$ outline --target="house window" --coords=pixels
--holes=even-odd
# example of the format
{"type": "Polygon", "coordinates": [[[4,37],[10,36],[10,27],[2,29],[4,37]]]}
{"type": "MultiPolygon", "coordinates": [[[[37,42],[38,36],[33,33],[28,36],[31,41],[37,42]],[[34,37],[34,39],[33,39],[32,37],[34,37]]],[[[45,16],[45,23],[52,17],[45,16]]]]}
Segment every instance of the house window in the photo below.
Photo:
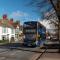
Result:
{"type": "Polygon", "coordinates": [[[15,37],[18,38],[18,34],[15,34],[15,37]]]}
{"type": "Polygon", "coordinates": [[[14,29],[11,29],[11,33],[14,34],[14,29]]]}
{"type": "Polygon", "coordinates": [[[19,33],[19,29],[14,30],[17,32],[15,33],[19,33]]]}
{"type": "Polygon", "coordinates": [[[3,33],[6,33],[6,27],[3,27],[2,30],[3,33]]]}

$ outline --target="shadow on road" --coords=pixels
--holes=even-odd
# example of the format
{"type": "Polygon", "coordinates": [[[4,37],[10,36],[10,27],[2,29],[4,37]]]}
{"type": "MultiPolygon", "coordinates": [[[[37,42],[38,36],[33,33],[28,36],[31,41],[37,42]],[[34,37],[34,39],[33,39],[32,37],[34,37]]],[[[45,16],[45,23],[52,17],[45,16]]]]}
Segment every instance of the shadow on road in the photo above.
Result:
{"type": "Polygon", "coordinates": [[[0,48],[7,48],[14,47],[19,48],[17,47],[28,48],[35,48],[37,46],[26,46],[22,44],[24,43],[7,43],[9,44],[4,44],[0,45],[0,48]]]}
{"type": "Polygon", "coordinates": [[[28,52],[43,53],[45,51],[45,53],[58,53],[58,51],[57,51],[58,49],[57,50],[53,48],[51,51],[50,48],[42,48],[42,49],[38,47],[28,47],[28,46],[24,46],[22,43],[8,43],[8,44],[3,44],[3,45],[0,45],[0,48],[5,48],[10,50],[21,50],[21,51],[28,51],[28,52]],[[46,50],[46,51],[45,50],[46,50]],[[54,50],[54,51],[53,51],[54,50]],[[56,51],[55,50],[56,50],[56,51]]]}

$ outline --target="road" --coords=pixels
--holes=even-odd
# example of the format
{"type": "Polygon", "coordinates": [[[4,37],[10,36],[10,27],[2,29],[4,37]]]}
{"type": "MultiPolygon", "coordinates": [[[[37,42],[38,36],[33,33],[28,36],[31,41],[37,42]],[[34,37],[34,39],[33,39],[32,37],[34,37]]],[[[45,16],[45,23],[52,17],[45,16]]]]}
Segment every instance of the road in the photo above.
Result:
{"type": "Polygon", "coordinates": [[[60,54],[58,53],[44,53],[39,60],[60,60],[60,54]]]}
{"type": "Polygon", "coordinates": [[[13,44],[13,45],[4,45],[4,46],[0,46],[0,60],[60,60],[60,53],[56,53],[58,51],[58,49],[47,49],[46,52],[44,52],[45,51],[45,49],[41,49],[39,47],[35,47],[33,48],[33,47],[23,47],[23,46],[18,46],[19,44],[17,46],[13,44]],[[43,54],[41,52],[44,52],[43,54]],[[11,48],[13,48],[12,50],[11,48]],[[15,48],[15,47],[17,47],[15,48]],[[9,46],[10,46],[10,47],[9,46]],[[9,48],[8,48],[9,47],[9,48]],[[50,52],[51,52],[51,53],[50,52]],[[52,53],[53,52],[53,53],[52,53]],[[55,52],[55,53],[54,53],[55,52]]]}
{"type": "MultiPolygon", "coordinates": [[[[33,52],[28,50],[28,51],[24,51],[24,50],[17,50],[17,49],[13,49],[12,51],[11,49],[0,48],[0,60],[60,60],[60,54],[59,53],[43,53],[43,54],[42,53],[33,52]],[[40,57],[40,56],[42,56],[40,57]],[[41,55],[42,54],[42,55],[41,55]]],[[[54,51],[53,49],[50,50],[49,48],[47,51],[51,52],[50,51],[54,51]]],[[[31,49],[33,49],[32,47],[31,49]]],[[[57,50],[56,51],[57,51],[57,50]]]]}
{"type": "Polygon", "coordinates": [[[0,48],[0,60],[31,60],[31,58],[37,53],[25,51],[17,50],[13,49],[15,50],[6,49],[0,48]]]}

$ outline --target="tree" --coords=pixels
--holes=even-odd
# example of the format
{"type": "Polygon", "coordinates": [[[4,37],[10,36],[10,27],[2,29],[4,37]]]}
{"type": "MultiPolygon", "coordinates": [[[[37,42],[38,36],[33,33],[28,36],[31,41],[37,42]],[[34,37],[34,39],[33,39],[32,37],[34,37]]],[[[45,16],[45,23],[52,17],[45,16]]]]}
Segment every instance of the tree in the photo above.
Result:
{"type": "MultiPolygon", "coordinates": [[[[58,23],[57,27],[58,25],[58,32],[59,44],[60,44],[60,0],[56,0],[57,3],[55,4],[54,5],[53,0],[49,0],[51,3],[56,12],[58,19],[59,19],[58,23]]],[[[59,46],[59,53],[60,51],[60,45],[59,46]]]]}
{"type": "MultiPolygon", "coordinates": [[[[58,18],[59,20],[56,19],[56,21],[54,21],[55,19],[54,20],[50,20],[51,22],[52,23],[56,26],[58,27],[58,31],[59,41],[60,43],[60,0],[31,0],[31,3],[30,1],[29,6],[32,6],[37,8],[40,14],[42,11],[43,15],[43,18],[46,18],[47,20],[52,19],[50,17],[55,14],[55,13],[51,14],[52,13],[47,14],[47,16],[45,15],[46,13],[51,11],[52,9],[54,12],[54,9],[56,13],[58,18]],[[48,2],[50,4],[52,4],[49,6],[52,6],[47,9],[45,10],[42,8],[47,7],[48,2]],[[53,6],[53,9],[52,8],[53,6]]],[[[60,48],[59,46],[59,50],[60,52],[60,48]]]]}
{"type": "Polygon", "coordinates": [[[20,21],[18,19],[15,23],[15,24],[20,25],[20,21]]]}

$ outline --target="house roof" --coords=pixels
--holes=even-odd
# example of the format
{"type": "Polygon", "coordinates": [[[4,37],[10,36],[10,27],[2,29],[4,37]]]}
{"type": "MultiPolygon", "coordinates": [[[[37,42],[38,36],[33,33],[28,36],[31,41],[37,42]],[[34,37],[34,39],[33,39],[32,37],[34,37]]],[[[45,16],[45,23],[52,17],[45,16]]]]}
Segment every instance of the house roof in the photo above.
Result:
{"type": "Polygon", "coordinates": [[[15,24],[15,22],[11,20],[7,19],[0,19],[0,26],[13,28],[16,28],[18,24],[15,24]]]}

